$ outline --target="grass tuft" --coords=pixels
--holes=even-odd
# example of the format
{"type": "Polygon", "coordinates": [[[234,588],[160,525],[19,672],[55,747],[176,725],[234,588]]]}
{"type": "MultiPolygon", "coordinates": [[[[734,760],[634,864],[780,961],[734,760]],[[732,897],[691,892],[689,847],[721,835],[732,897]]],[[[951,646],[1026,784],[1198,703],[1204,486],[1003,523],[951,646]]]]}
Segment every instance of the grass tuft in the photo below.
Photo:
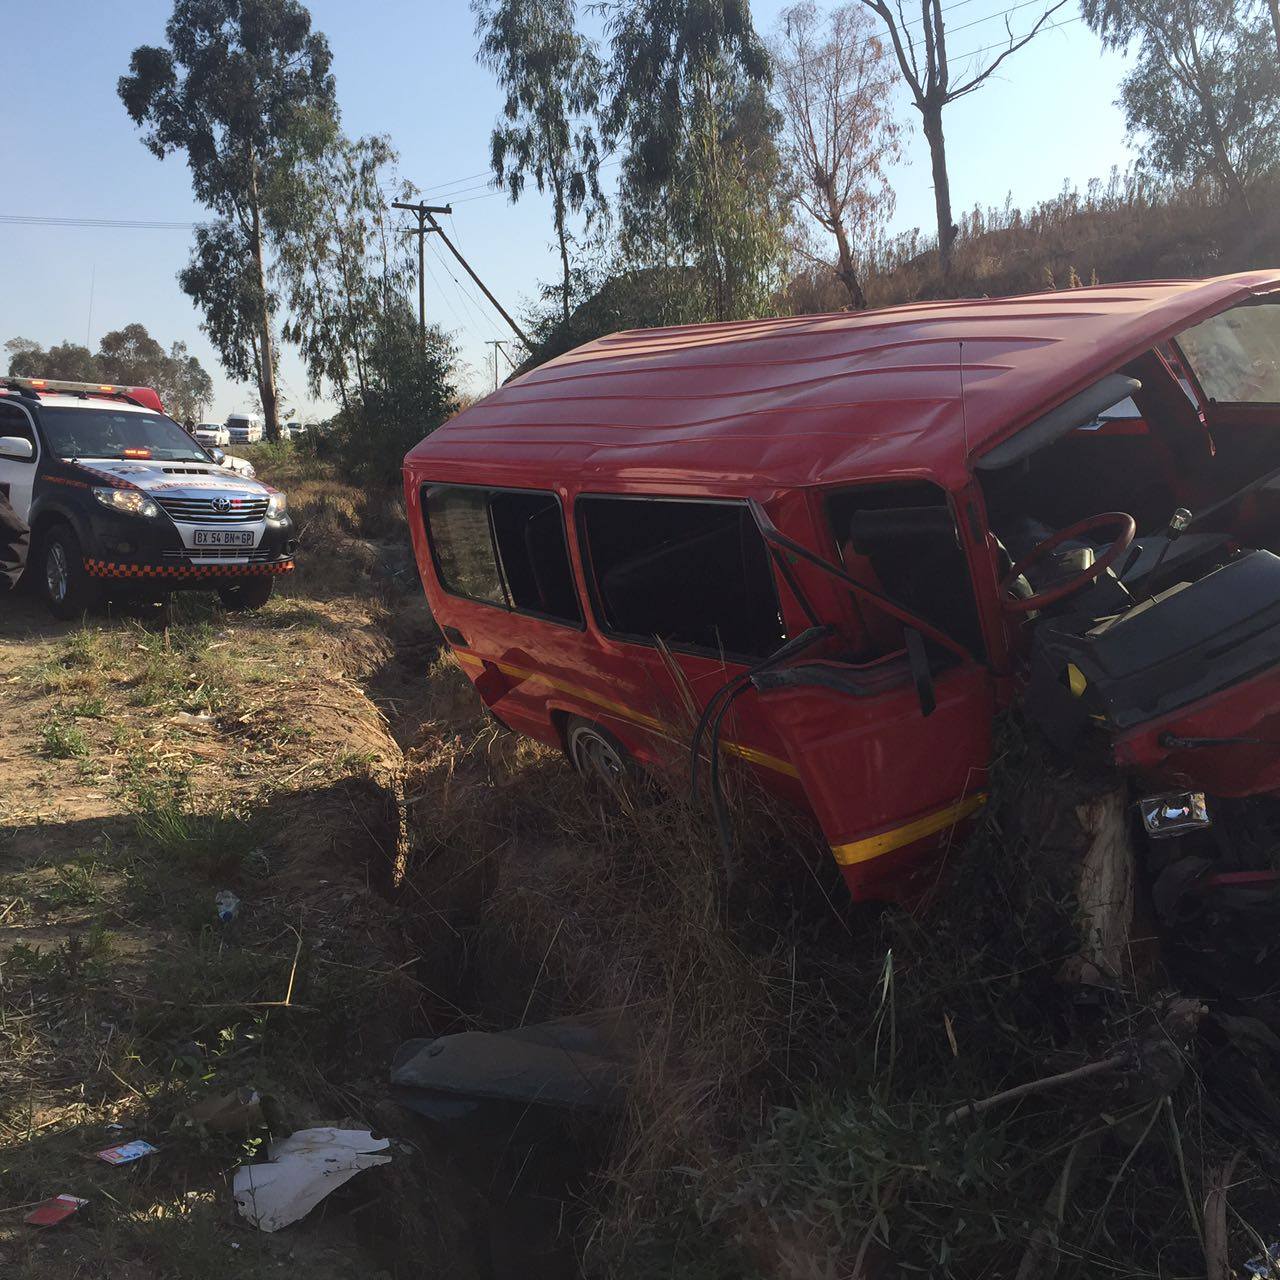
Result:
{"type": "Polygon", "coordinates": [[[77,726],[56,717],[46,723],[41,730],[41,745],[43,753],[52,758],[60,759],[86,758],[89,754],[89,744],[82,730],[77,726]]]}

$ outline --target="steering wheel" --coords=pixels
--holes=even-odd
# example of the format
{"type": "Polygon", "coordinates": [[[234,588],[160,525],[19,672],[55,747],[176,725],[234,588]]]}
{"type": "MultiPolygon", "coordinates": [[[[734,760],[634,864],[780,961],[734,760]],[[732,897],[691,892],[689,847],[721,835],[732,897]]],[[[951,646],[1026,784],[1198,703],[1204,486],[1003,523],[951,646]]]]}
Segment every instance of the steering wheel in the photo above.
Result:
{"type": "Polygon", "coordinates": [[[1133,516],[1123,512],[1109,512],[1090,517],[1057,532],[1037,545],[1011,568],[999,585],[1003,607],[1011,613],[1024,613],[1044,608],[1077,592],[1096,579],[1122,556],[1132,543],[1137,531],[1133,516]],[[1119,533],[1109,547],[1090,566],[1062,582],[1024,598],[1012,595],[1016,582],[1026,571],[1064,543],[1094,531],[1119,526],[1119,533]]]}

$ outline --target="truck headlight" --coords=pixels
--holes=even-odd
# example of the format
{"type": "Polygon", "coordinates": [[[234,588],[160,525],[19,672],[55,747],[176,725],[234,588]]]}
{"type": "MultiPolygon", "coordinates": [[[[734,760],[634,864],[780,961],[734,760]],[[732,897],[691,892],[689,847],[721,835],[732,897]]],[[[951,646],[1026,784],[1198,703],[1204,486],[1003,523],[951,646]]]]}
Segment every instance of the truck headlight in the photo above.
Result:
{"type": "Polygon", "coordinates": [[[267,518],[277,519],[285,515],[287,508],[287,496],[281,492],[272,492],[269,497],[266,514],[267,518]]]}
{"type": "Polygon", "coordinates": [[[106,487],[95,487],[92,491],[95,497],[102,505],[118,512],[147,517],[154,517],[160,515],[160,508],[155,501],[137,489],[122,489],[106,487]]]}

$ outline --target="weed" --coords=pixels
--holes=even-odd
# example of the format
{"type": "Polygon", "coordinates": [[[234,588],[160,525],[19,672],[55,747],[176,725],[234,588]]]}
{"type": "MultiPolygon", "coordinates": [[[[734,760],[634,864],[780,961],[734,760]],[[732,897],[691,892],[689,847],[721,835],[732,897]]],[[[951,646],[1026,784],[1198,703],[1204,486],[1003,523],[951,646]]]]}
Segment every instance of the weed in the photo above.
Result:
{"type": "Polygon", "coordinates": [[[24,943],[15,943],[5,953],[1,967],[9,977],[21,977],[57,988],[73,987],[86,980],[98,980],[104,976],[111,949],[106,927],[97,921],[85,935],[75,934],[54,948],[46,949],[24,943]]]}
{"type": "Polygon", "coordinates": [[[107,715],[106,701],[101,695],[85,697],[73,703],[68,708],[70,715],[76,718],[95,719],[102,719],[107,715]]]}
{"type": "Polygon", "coordinates": [[[43,904],[52,909],[90,906],[100,901],[103,895],[102,880],[104,869],[92,855],[83,855],[56,868],[53,883],[42,892],[43,904]]]}
{"type": "Polygon", "coordinates": [[[46,722],[41,731],[41,743],[44,754],[56,759],[85,758],[89,753],[89,745],[82,730],[77,726],[56,717],[46,722]]]}
{"type": "Polygon", "coordinates": [[[187,807],[182,797],[159,798],[158,793],[136,818],[136,829],[144,849],[159,858],[172,869],[220,883],[237,881],[262,841],[260,824],[233,811],[195,812],[187,807]]]}

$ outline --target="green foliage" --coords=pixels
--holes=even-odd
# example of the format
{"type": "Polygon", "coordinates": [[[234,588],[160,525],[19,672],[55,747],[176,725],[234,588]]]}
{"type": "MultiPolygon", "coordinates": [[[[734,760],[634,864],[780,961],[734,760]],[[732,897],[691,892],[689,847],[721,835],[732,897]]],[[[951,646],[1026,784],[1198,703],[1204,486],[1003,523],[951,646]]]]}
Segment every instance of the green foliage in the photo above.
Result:
{"type": "Polygon", "coordinates": [[[1280,32],[1255,8],[1229,0],[1159,0],[1153,5],[1135,6],[1115,0],[1085,0],[1084,17],[1109,47],[1137,51],[1136,61],[1122,83],[1120,100],[1131,132],[1144,140],[1145,159],[1156,173],[1182,181],[1211,177],[1227,195],[1243,199],[1258,180],[1280,168],[1280,32]]]}
{"type": "Polygon", "coordinates": [[[45,350],[30,340],[15,338],[5,345],[10,354],[9,371],[10,375],[156,387],[169,414],[179,421],[198,421],[213,398],[212,381],[196,357],[190,355],[184,342],[175,342],[167,353],[140,322],[104,334],[97,353],[68,342],[45,350]]]}
{"type": "Polygon", "coordinates": [[[531,176],[539,192],[550,190],[562,272],[560,296],[562,321],[568,324],[572,291],[567,215],[588,208],[603,208],[604,200],[598,184],[599,153],[590,117],[598,110],[602,69],[593,44],[576,31],[574,0],[472,0],[481,42],[479,60],[493,70],[505,95],[503,118],[491,135],[491,164],[497,182],[517,202],[527,179],[531,176]]]}
{"type": "Polygon", "coordinates": [[[175,342],[167,353],[141,324],[134,323],[103,335],[96,361],[102,379],[112,383],[152,386],[157,389],[169,415],[182,422],[200,420],[213,398],[212,381],[197,359],[189,354],[185,342],[175,342]]]}
{"type": "Polygon", "coordinates": [[[297,344],[305,362],[311,394],[320,397],[327,382],[344,406],[368,393],[370,372],[367,366],[388,306],[398,306],[413,287],[417,270],[409,240],[392,224],[391,196],[407,200],[416,192],[394,172],[398,157],[386,137],[369,137],[352,141],[340,135],[317,154],[299,163],[295,176],[272,195],[270,216],[278,250],[277,269],[285,286],[291,317],[284,330],[285,339],[297,344]]]}
{"type": "Polygon", "coordinates": [[[46,755],[56,759],[85,758],[89,753],[89,747],[83,731],[77,726],[55,717],[47,722],[41,730],[42,749],[46,755]]]}
{"type": "Polygon", "coordinates": [[[302,157],[321,150],[337,129],[330,51],[325,37],[312,31],[309,13],[297,0],[177,0],[166,28],[168,47],[142,46],[133,51],[129,74],[119,79],[119,94],[131,118],[143,131],[143,143],[159,158],[178,150],[186,154],[196,198],[217,214],[216,222],[198,229],[192,261],[180,276],[182,287],[205,312],[204,327],[231,377],[257,379],[269,438],[278,436],[272,325],[275,300],[267,285],[266,246],[267,199],[280,199],[302,157]]]}
{"type": "Polygon", "coordinates": [[[391,483],[398,481],[404,454],[458,409],[454,380],[456,351],[451,338],[435,325],[427,329],[425,350],[420,340],[417,319],[402,300],[382,316],[366,354],[364,389],[349,396],[348,405],[336,416],[326,443],[342,456],[344,468],[364,482],[391,483]]]}
{"type": "Polygon", "coordinates": [[[768,99],[769,55],[753,28],[747,0],[722,0],[686,6],[659,0],[642,0],[615,13],[611,20],[611,99],[605,114],[606,137],[625,146],[621,183],[622,251],[630,267],[644,269],[695,267],[690,308],[696,319],[743,319],[767,309],[777,287],[783,254],[786,211],[780,192],[777,138],[780,116],[768,99]]]}
{"type": "Polygon", "coordinates": [[[29,339],[15,338],[4,344],[9,354],[8,374],[17,377],[41,377],[74,381],[98,381],[99,376],[95,360],[88,348],[69,342],[53,345],[47,351],[29,339]]]}

